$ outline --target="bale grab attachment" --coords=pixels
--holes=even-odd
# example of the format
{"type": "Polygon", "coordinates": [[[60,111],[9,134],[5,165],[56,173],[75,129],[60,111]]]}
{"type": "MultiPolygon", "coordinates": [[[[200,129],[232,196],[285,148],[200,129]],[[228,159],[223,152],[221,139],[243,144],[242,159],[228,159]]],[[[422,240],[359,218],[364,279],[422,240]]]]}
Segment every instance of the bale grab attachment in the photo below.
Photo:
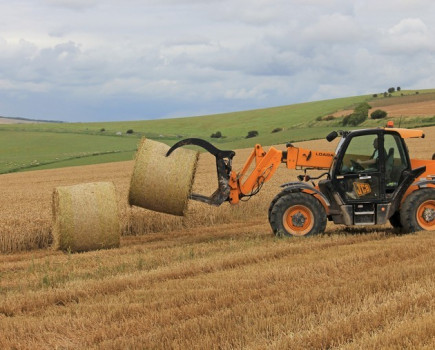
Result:
{"type": "Polygon", "coordinates": [[[171,153],[178,148],[189,145],[193,145],[201,147],[208,151],[216,158],[216,162],[218,182],[218,189],[210,196],[206,196],[199,194],[191,193],[189,197],[191,199],[212,205],[217,206],[221,205],[224,201],[228,200],[231,188],[229,184],[232,168],[232,159],[235,155],[235,151],[225,150],[220,150],[207,141],[197,138],[188,138],[178,142],[171,147],[166,154],[167,158],[171,153]]]}

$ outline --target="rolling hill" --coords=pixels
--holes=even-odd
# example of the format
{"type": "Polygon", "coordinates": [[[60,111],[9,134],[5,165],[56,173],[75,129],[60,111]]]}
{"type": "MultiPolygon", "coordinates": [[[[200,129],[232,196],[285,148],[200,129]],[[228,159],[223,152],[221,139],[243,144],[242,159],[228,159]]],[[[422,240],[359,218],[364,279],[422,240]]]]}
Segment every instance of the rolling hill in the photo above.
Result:
{"type": "MultiPolygon", "coordinates": [[[[391,115],[400,125],[410,127],[435,125],[435,112],[432,107],[435,100],[435,90],[397,92],[390,97],[359,96],[303,103],[285,106],[215,115],[158,120],[87,123],[46,123],[0,124],[0,173],[51,168],[78,165],[93,164],[133,159],[138,141],[143,136],[171,144],[183,138],[198,137],[212,142],[220,148],[232,149],[250,147],[257,143],[267,145],[322,138],[332,130],[340,128],[341,116],[350,113],[353,107],[362,102],[369,102],[375,110],[380,108],[391,111],[391,115]],[[246,138],[248,131],[258,131],[258,136],[254,138],[246,138]],[[218,131],[222,133],[222,138],[209,137],[218,131]]],[[[385,124],[383,120],[368,120],[361,126],[375,126],[385,124]]]]}

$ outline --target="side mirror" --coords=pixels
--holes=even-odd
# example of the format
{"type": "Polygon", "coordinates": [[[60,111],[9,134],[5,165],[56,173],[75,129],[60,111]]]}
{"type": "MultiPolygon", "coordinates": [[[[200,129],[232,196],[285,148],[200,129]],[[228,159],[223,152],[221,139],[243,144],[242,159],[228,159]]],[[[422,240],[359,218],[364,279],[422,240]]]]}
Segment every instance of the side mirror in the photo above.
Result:
{"type": "Polygon", "coordinates": [[[335,131],[334,131],[330,133],[326,136],[326,140],[329,142],[333,141],[338,135],[339,134],[335,131]]]}

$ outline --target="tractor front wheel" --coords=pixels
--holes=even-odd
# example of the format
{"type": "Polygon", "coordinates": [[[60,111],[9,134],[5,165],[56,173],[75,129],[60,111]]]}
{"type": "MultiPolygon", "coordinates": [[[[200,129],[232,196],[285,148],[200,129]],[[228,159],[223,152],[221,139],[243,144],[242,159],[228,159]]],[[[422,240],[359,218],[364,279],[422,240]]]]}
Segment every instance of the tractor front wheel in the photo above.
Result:
{"type": "Polygon", "coordinates": [[[324,208],[318,199],[309,194],[296,192],[298,193],[289,193],[280,197],[274,204],[271,209],[269,218],[270,224],[275,235],[280,236],[308,236],[317,234],[323,232],[326,226],[326,213],[324,208]]]}
{"type": "Polygon", "coordinates": [[[424,188],[426,189],[417,190],[410,194],[405,200],[400,210],[400,217],[401,223],[406,232],[412,232],[426,230],[431,231],[435,230],[435,188],[424,188]]]}

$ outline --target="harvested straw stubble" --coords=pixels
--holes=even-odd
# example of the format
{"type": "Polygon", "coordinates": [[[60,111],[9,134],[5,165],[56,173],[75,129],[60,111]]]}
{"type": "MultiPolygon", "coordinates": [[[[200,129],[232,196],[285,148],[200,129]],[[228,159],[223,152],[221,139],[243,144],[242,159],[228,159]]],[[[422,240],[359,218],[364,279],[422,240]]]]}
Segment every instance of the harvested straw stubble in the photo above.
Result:
{"type": "Polygon", "coordinates": [[[98,182],[94,183],[88,183],[69,186],[63,186],[55,188],[53,192],[53,248],[75,252],[109,248],[119,247],[120,243],[120,235],[119,214],[116,193],[114,184],[110,182],[98,182]]]}
{"type": "Polygon", "coordinates": [[[168,157],[165,156],[170,147],[162,143],[143,138],[141,141],[137,154],[129,191],[129,204],[160,212],[181,216],[183,216],[187,206],[188,198],[191,192],[199,154],[194,151],[180,148],[176,150],[168,157]]]}

